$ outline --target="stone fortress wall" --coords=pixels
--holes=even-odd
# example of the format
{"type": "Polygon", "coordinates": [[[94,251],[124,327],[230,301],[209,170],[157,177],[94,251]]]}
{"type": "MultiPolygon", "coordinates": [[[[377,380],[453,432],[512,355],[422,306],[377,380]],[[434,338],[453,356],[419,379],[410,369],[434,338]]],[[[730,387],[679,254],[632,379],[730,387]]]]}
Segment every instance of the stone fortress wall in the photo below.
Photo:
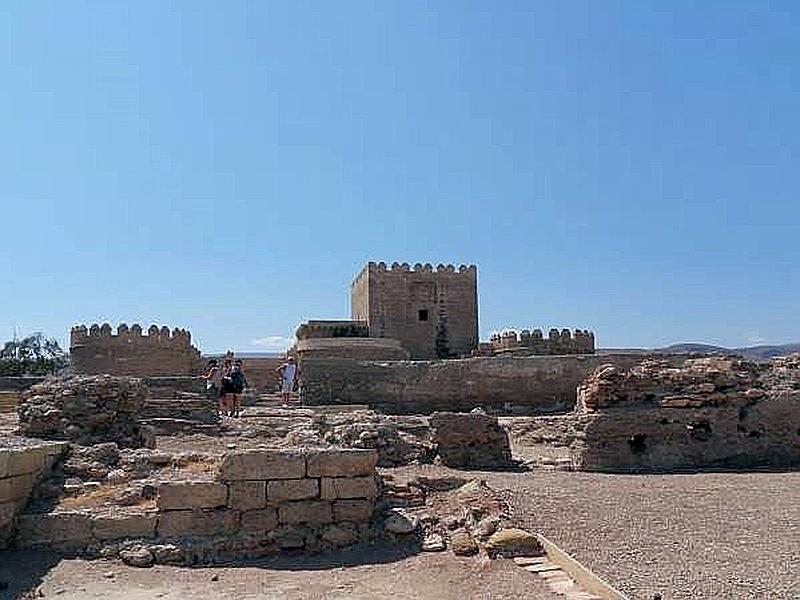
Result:
{"type": "Polygon", "coordinates": [[[371,262],[358,274],[351,287],[351,318],[355,321],[366,322],[371,337],[397,339],[414,360],[469,356],[478,345],[477,269],[474,265],[458,267],[440,264],[434,269],[433,265],[417,263],[412,267],[407,263],[394,263],[388,268],[384,262],[371,262]]]}
{"type": "Polygon", "coordinates": [[[108,323],[100,325],[94,324],[88,328],[84,325],[72,327],[70,338],[70,357],[72,368],[76,373],[89,374],[108,374],[144,377],[178,375],[191,376],[202,372],[203,364],[200,353],[191,343],[191,334],[185,329],[151,326],[144,336],[141,325],[135,324],[130,327],[123,323],[118,326],[115,335],[108,323]]]}
{"type": "Polygon", "coordinates": [[[554,355],[595,354],[595,338],[593,332],[587,330],[575,329],[574,334],[568,329],[561,329],[551,328],[546,339],[540,329],[516,331],[510,330],[492,336],[490,342],[492,355],[512,354],[519,355],[554,355]]]}
{"type": "Polygon", "coordinates": [[[575,407],[577,397],[576,390],[581,381],[594,369],[603,364],[613,364],[621,368],[631,368],[645,357],[632,354],[603,355],[531,356],[481,357],[443,361],[361,361],[342,358],[310,358],[301,362],[300,374],[302,399],[305,404],[363,404],[377,410],[392,414],[430,413],[434,411],[468,411],[480,407],[492,412],[519,414],[543,414],[570,411],[575,407]]]}

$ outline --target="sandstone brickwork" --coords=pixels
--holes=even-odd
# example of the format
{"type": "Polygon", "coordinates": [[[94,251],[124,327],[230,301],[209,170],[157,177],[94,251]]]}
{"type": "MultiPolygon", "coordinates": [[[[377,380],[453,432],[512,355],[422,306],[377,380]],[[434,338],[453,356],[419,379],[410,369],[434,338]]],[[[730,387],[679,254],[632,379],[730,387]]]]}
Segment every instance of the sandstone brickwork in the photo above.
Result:
{"type": "Polygon", "coordinates": [[[48,548],[72,552],[118,553],[126,562],[138,556],[144,566],[158,562],[191,562],[221,558],[261,556],[288,550],[319,551],[328,548],[351,544],[368,537],[378,494],[375,467],[378,454],[371,450],[330,449],[261,449],[230,452],[222,456],[216,475],[164,481],[157,485],[155,506],[107,507],[100,509],[60,509],[50,512],[25,514],[19,517],[16,543],[23,547],[48,548]]]}
{"type": "Polygon", "coordinates": [[[397,339],[410,354],[412,359],[427,359],[469,356],[478,344],[477,268],[473,265],[458,267],[440,264],[434,269],[432,265],[417,264],[412,267],[406,263],[393,263],[388,269],[385,263],[370,262],[357,276],[351,287],[351,319],[368,324],[370,336],[397,339]]]}
{"type": "Polygon", "coordinates": [[[71,377],[49,379],[28,389],[24,394],[18,408],[19,428],[24,435],[53,440],[70,440],[86,445],[106,441],[114,441],[126,446],[140,446],[140,426],[137,419],[146,405],[148,390],[137,378],[80,375],[71,377]]]}
{"type": "Polygon", "coordinates": [[[22,438],[4,438],[0,450],[0,550],[5,548],[13,532],[14,519],[19,511],[26,505],[34,487],[51,468],[66,447],[66,443],[54,442],[45,442],[22,438]]]}
{"type": "Polygon", "coordinates": [[[80,325],[72,328],[70,339],[70,362],[75,373],[147,377],[148,376],[195,375],[201,372],[204,364],[198,351],[191,343],[191,334],[183,329],[152,326],[148,329],[147,335],[143,335],[142,326],[135,324],[129,327],[125,324],[119,324],[115,335],[108,323],[101,325],[80,325]]]}

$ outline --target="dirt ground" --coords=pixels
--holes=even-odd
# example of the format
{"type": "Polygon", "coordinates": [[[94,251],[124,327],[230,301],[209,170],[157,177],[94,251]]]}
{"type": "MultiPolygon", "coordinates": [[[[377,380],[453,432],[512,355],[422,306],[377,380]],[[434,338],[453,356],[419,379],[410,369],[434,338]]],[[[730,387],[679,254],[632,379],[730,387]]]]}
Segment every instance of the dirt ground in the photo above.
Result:
{"type": "MultiPolygon", "coordinates": [[[[786,600],[800,598],[800,473],[758,472],[754,473],[712,472],[692,474],[628,475],[557,471],[540,469],[522,473],[474,472],[496,490],[503,490],[512,510],[511,517],[518,524],[532,531],[540,531],[631,598],[648,600],[661,593],[663,600],[686,599],[755,599],[786,600]]],[[[464,472],[430,466],[391,469],[397,477],[420,474],[464,476],[464,472]]]]}
{"type": "Polygon", "coordinates": [[[372,548],[357,548],[346,551],[313,558],[282,559],[225,567],[188,568],[157,566],[147,569],[128,567],[117,561],[61,559],[48,555],[31,553],[0,553],[0,581],[11,585],[0,593],[2,599],[43,597],[32,594],[24,595],[25,590],[39,590],[45,598],[64,600],[183,600],[188,598],[226,600],[278,599],[370,600],[386,598],[415,600],[520,599],[555,600],[559,598],[547,589],[539,579],[508,561],[455,557],[450,552],[410,555],[401,549],[390,551],[372,548]]]}

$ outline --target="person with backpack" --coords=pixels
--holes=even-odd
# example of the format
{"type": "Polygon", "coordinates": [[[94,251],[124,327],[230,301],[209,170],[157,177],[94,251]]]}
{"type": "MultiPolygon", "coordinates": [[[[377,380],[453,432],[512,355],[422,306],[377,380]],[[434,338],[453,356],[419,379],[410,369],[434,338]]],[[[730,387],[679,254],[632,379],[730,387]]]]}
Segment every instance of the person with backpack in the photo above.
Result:
{"type": "Polygon", "coordinates": [[[238,359],[234,363],[230,373],[230,386],[231,401],[229,404],[229,416],[237,418],[240,416],[241,404],[241,396],[244,390],[247,385],[247,381],[244,373],[242,360],[238,359]]]}
{"type": "Polygon", "coordinates": [[[221,376],[221,385],[219,399],[219,417],[228,416],[230,412],[230,397],[232,393],[231,380],[232,363],[230,358],[224,358],[221,376]]]}

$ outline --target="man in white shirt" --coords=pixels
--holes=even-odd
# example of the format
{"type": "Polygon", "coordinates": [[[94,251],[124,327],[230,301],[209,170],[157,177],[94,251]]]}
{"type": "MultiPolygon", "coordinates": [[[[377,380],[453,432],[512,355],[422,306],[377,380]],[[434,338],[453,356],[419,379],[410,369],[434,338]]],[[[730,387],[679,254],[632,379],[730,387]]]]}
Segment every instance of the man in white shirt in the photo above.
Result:
{"type": "Polygon", "coordinates": [[[289,356],[287,362],[281,365],[277,370],[281,375],[281,384],[282,398],[284,403],[288,403],[291,398],[291,394],[294,390],[296,386],[298,377],[298,368],[293,357],[289,356]]]}

